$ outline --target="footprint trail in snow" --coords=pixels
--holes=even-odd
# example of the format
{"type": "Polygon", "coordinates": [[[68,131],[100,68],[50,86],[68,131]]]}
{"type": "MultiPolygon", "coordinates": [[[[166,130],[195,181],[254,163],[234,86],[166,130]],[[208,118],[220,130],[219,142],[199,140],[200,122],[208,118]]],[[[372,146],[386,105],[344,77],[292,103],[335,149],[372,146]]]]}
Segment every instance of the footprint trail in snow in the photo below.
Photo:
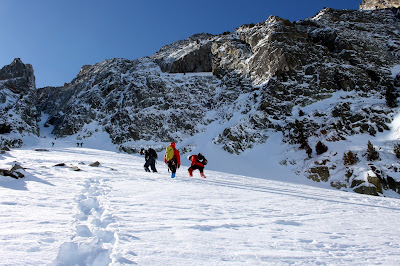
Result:
{"type": "Polygon", "coordinates": [[[76,230],[75,234],[71,237],[71,241],[63,243],[60,247],[56,262],[57,264],[68,265],[82,264],[89,265],[107,265],[112,262],[112,256],[114,247],[117,241],[116,235],[117,235],[116,229],[111,226],[116,222],[107,204],[107,196],[111,188],[107,184],[107,179],[90,178],[84,182],[82,191],[76,198],[77,208],[75,216],[76,230]]]}

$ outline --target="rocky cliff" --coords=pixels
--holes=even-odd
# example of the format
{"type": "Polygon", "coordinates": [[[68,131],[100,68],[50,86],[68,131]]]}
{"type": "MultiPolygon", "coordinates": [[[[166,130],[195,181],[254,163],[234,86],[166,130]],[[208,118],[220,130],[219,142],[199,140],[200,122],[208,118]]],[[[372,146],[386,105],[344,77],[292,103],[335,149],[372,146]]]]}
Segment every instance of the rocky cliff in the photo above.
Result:
{"type": "Polygon", "coordinates": [[[121,149],[136,151],[138,147],[132,142],[139,140],[166,142],[173,140],[178,141],[201,131],[201,125],[206,125],[216,118],[204,116],[208,111],[215,108],[220,94],[220,81],[210,74],[198,75],[171,75],[163,73],[155,62],[148,57],[132,61],[123,59],[112,59],[90,66],[86,66],[71,83],[61,88],[46,88],[41,90],[41,109],[51,115],[47,123],[54,126],[54,135],[61,137],[74,134],[81,134],[83,138],[90,136],[93,132],[84,130],[85,125],[93,123],[98,124],[98,129],[103,130],[109,133],[113,143],[121,145],[121,149]],[[132,143],[128,148],[126,143],[132,143]]]}
{"type": "MultiPolygon", "coordinates": [[[[288,141],[293,142],[293,124],[297,118],[303,122],[306,136],[315,135],[322,131],[326,139],[333,140],[357,133],[382,131],[388,128],[386,124],[390,120],[391,108],[385,108],[388,117],[384,119],[374,109],[379,107],[365,106],[364,110],[356,108],[356,112],[344,112],[340,102],[329,110],[317,114],[320,119],[324,119],[323,124],[313,125],[315,114],[309,113],[299,118],[298,114],[302,108],[320,100],[331,97],[333,92],[344,91],[355,91],[355,98],[362,102],[364,97],[384,97],[394,91],[395,81],[392,77],[391,67],[399,63],[399,37],[398,33],[399,22],[394,13],[389,10],[372,12],[325,9],[312,18],[294,23],[275,17],[270,17],[267,21],[253,25],[245,25],[239,28],[231,36],[218,38],[212,46],[213,59],[213,72],[222,80],[232,80],[232,77],[240,76],[242,80],[247,79],[257,103],[252,107],[256,110],[249,117],[250,122],[245,127],[258,130],[262,135],[266,128],[278,128],[283,125],[282,129],[288,141]],[[351,126],[347,126],[350,121],[354,121],[351,126]]],[[[239,147],[236,152],[245,149],[245,144],[241,144],[243,129],[235,125],[225,131],[230,133],[217,136],[219,141],[229,146],[239,147]],[[232,144],[232,139],[236,139],[240,143],[232,144]]]]}
{"type": "Polygon", "coordinates": [[[21,146],[22,142],[19,136],[21,135],[30,134],[39,135],[39,128],[37,122],[39,118],[39,114],[36,108],[37,100],[37,95],[33,67],[28,64],[24,64],[18,57],[10,65],[3,67],[0,71],[0,146],[21,146]],[[10,136],[15,132],[18,136],[10,136]],[[7,136],[3,134],[9,134],[7,136]]]}
{"type": "MultiPolygon", "coordinates": [[[[296,173],[317,181],[330,181],[333,186],[365,191],[362,187],[379,187],[368,181],[356,182],[362,174],[354,171],[350,166],[342,167],[339,173],[344,178],[335,180],[330,177],[343,162],[341,156],[336,154],[321,155],[315,145],[318,141],[333,143],[346,140],[356,135],[373,135],[389,130],[389,126],[398,110],[397,94],[400,85],[399,66],[400,23],[397,8],[368,11],[360,10],[337,10],[325,8],[314,17],[294,22],[274,16],[257,24],[243,25],[232,32],[219,35],[199,34],[166,46],[152,56],[134,60],[114,59],[83,67],[75,79],[61,87],[47,87],[35,91],[33,76],[13,65],[33,69],[17,60],[0,73],[15,73],[15,75],[0,74],[3,79],[1,94],[16,100],[2,102],[12,107],[24,123],[20,126],[13,122],[13,129],[38,134],[36,105],[41,112],[48,114],[47,125],[54,127],[53,134],[58,137],[74,136],[78,139],[89,138],[99,131],[106,131],[121,151],[137,152],[144,142],[150,143],[160,151],[170,141],[182,142],[213,127],[211,142],[227,152],[238,155],[265,142],[273,133],[280,132],[285,142],[304,150],[303,154],[307,157],[317,156],[316,160],[305,160],[300,164],[289,157],[284,163],[298,164],[296,173]],[[22,99],[25,107],[37,101],[27,114],[16,107],[22,99]],[[3,84],[16,84],[17,80],[25,80],[27,84],[19,86],[3,84]],[[325,105],[320,102],[330,102],[325,105]]],[[[396,163],[381,163],[379,172],[381,185],[387,183],[388,176],[393,179],[392,190],[400,191],[400,181],[396,163]]],[[[187,142],[186,146],[181,148],[183,154],[195,149],[202,144],[187,142]]],[[[11,112],[3,112],[2,118],[5,124],[9,123],[11,112]]]]}

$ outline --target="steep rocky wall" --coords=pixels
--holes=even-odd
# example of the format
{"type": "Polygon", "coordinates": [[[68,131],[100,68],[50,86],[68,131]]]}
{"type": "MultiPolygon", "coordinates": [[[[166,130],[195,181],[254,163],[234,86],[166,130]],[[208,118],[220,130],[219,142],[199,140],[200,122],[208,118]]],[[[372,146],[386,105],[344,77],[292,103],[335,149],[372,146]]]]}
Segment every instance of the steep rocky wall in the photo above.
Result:
{"type": "Polygon", "coordinates": [[[28,133],[39,135],[39,130],[37,122],[38,118],[38,112],[36,107],[37,101],[35,78],[32,66],[28,64],[24,64],[18,57],[9,65],[3,67],[0,71],[0,146],[18,146],[22,145],[22,141],[17,137],[28,133]]]}
{"type": "Polygon", "coordinates": [[[202,72],[211,72],[212,66],[210,50],[214,36],[210,34],[202,33],[204,34],[196,34],[190,37],[186,40],[179,41],[163,47],[151,57],[160,65],[162,72],[177,73],[202,72]]]}
{"type": "MultiPolygon", "coordinates": [[[[164,142],[181,140],[200,132],[202,125],[208,125],[215,117],[206,117],[207,112],[234,99],[222,99],[230,93],[224,93],[225,86],[216,78],[209,74],[198,75],[186,74],[164,74],[151,58],[143,58],[134,61],[119,59],[108,60],[83,69],[73,81],[62,88],[45,88],[41,90],[42,100],[41,109],[50,115],[47,123],[54,126],[54,135],[61,137],[73,134],[80,134],[84,137],[90,136],[93,132],[83,132],[84,126],[93,122],[98,123],[100,129],[107,131],[115,144],[124,144],[138,140],[143,140],[164,142]]],[[[236,98],[241,94],[237,91],[236,98]]],[[[131,144],[131,148],[136,144],[131,144]]]]}
{"type": "Polygon", "coordinates": [[[273,77],[283,72],[290,73],[299,69],[303,65],[307,64],[306,60],[311,61],[309,57],[305,57],[302,55],[309,53],[307,45],[301,45],[307,42],[307,35],[298,31],[290,21],[273,16],[271,16],[268,20],[251,27],[247,25],[240,27],[236,32],[238,38],[244,42],[249,44],[252,50],[252,54],[247,62],[248,76],[250,76],[254,83],[258,85],[266,82],[273,77]]]}
{"type": "Polygon", "coordinates": [[[0,71],[0,78],[2,89],[8,89],[14,93],[18,94],[22,94],[28,92],[32,89],[36,88],[35,82],[35,78],[33,69],[32,65],[23,63],[20,58],[16,58],[11,64],[3,67],[0,71]]]}
{"type": "Polygon", "coordinates": [[[386,97],[388,92],[396,91],[395,81],[391,75],[391,68],[399,63],[399,22],[396,16],[396,10],[386,10],[369,12],[352,10],[337,10],[326,8],[312,18],[294,23],[277,17],[270,17],[267,21],[253,25],[244,25],[228,36],[219,37],[212,47],[214,73],[222,80],[231,80],[241,78],[240,83],[253,87],[251,97],[255,99],[252,112],[246,122],[232,125],[216,138],[217,143],[223,144],[225,149],[238,153],[251,146],[248,142],[258,142],[271,129],[282,130],[288,142],[298,143],[292,132],[295,119],[301,119],[307,137],[317,135],[331,141],[343,139],[350,135],[368,132],[372,135],[387,129],[393,109],[384,106],[374,107],[366,105],[360,108],[355,108],[355,104],[343,107],[341,102],[331,108],[314,114],[310,113],[299,117],[298,113],[303,107],[330,97],[334,93],[340,91],[355,91],[355,98],[386,97]],[[247,132],[257,132],[261,138],[248,138],[247,132]],[[323,121],[320,125],[313,122],[317,118],[323,121]],[[381,112],[382,107],[385,111],[381,112]]]}

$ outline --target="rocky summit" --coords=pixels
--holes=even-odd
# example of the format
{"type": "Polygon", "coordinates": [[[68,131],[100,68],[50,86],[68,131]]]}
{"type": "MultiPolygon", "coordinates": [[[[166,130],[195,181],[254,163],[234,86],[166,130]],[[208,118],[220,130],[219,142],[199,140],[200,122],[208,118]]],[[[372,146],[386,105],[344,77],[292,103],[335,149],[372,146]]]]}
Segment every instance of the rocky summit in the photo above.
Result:
{"type": "MultiPolygon", "coordinates": [[[[90,138],[95,132],[103,131],[108,133],[112,141],[121,151],[138,152],[142,141],[151,141],[160,152],[170,140],[178,142],[203,133],[209,125],[223,125],[223,130],[214,132],[212,143],[229,153],[238,155],[265,142],[273,133],[282,132],[283,140],[310,157],[316,152],[315,142],[333,143],[345,140],[352,136],[364,134],[374,136],[379,132],[388,131],[391,122],[399,110],[397,98],[400,81],[397,68],[400,64],[400,17],[397,7],[399,1],[363,1],[360,10],[339,10],[325,8],[313,17],[293,22],[273,15],[261,23],[244,25],[234,31],[216,35],[202,33],[163,47],[151,57],[146,57],[134,60],[120,59],[111,59],[92,65],[83,66],[77,77],[62,87],[48,87],[36,89],[32,66],[23,64],[18,58],[0,71],[0,102],[2,106],[0,120],[2,146],[19,146],[22,142],[18,135],[31,134],[40,135],[38,124],[40,112],[46,114],[45,126],[52,126],[54,135],[60,138],[73,135],[78,139],[90,138]],[[336,96],[335,103],[316,109],[311,106],[336,96]]],[[[310,161],[299,166],[297,171],[313,180],[327,182],[339,188],[350,187],[361,193],[371,189],[360,188],[363,182],[365,187],[380,186],[367,181],[355,182],[359,177],[349,166],[343,169],[343,180],[330,180],[330,173],[339,166],[329,156],[321,160],[310,161]]],[[[388,179],[383,170],[375,171],[371,168],[385,190],[385,183],[388,179]]],[[[400,188],[400,178],[391,176],[391,189],[397,192],[400,188]]],[[[196,149],[199,143],[192,143],[181,149],[183,153],[196,149]]],[[[382,168],[391,170],[385,173],[396,173],[394,164],[384,164],[382,168]]],[[[372,189],[371,194],[376,194],[380,191],[372,189]]]]}
{"type": "Polygon", "coordinates": [[[22,145],[22,140],[18,137],[14,137],[6,136],[7,133],[16,132],[20,136],[31,133],[32,134],[39,135],[39,128],[37,122],[39,118],[39,113],[36,107],[37,103],[37,93],[33,68],[30,64],[25,64],[17,57],[11,64],[4,67],[0,71],[0,143],[4,146],[16,146],[18,147],[22,145]]]}

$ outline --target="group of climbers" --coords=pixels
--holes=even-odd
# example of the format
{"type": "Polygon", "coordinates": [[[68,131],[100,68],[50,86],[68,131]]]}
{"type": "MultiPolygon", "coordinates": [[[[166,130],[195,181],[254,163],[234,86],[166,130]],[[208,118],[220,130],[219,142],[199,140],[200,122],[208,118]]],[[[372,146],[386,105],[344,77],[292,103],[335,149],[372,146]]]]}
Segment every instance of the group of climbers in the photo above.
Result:
{"type": "MultiPolygon", "coordinates": [[[[166,149],[164,160],[165,164],[167,164],[169,172],[171,170],[171,178],[175,178],[176,173],[177,169],[179,169],[181,164],[180,155],[179,151],[176,148],[176,144],[172,141],[166,149]]],[[[203,178],[207,178],[204,174],[204,168],[207,163],[206,159],[200,152],[196,155],[194,154],[187,157],[190,161],[191,165],[188,170],[189,177],[193,177],[193,171],[197,169],[200,171],[200,176],[203,178]]],[[[149,165],[153,172],[157,172],[155,165],[157,158],[157,154],[154,149],[150,148],[146,150],[143,147],[140,152],[141,155],[145,155],[145,161],[144,168],[146,172],[150,172],[149,165]]]]}

